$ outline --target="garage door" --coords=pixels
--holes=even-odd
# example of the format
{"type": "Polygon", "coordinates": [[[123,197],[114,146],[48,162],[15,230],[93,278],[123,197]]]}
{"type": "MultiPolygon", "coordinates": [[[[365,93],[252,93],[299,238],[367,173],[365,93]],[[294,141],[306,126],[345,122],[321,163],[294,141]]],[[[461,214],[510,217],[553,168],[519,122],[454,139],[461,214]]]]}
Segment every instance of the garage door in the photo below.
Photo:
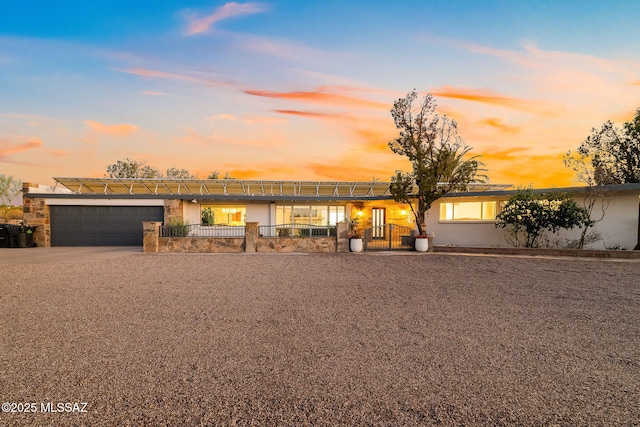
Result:
{"type": "Polygon", "coordinates": [[[163,221],[164,211],[162,206],[50,206],[51,246],[142,246],[143,242],[142,221],[163,221]]]}

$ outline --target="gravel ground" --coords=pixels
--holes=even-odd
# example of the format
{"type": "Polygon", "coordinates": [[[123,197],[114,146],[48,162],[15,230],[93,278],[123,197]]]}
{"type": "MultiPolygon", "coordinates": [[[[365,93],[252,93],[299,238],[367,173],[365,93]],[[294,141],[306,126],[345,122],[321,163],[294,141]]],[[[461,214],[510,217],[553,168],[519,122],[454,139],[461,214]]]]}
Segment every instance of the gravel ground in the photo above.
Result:
{"type": "Polygon", "coordinates": [[[0,425],[186,425],[280,425],[334,426],[339,425],[410,425],[640,426],[640,262],[425,254],[329,254],[307,255],[250,254],[130,254],[117,258],[76,262],[0,265],[0,402],[35,403],[36,413],[0,413],[0,425]],[[58,413],[43,413],[41,404],[87,402],[86,412],[58,413]]]}

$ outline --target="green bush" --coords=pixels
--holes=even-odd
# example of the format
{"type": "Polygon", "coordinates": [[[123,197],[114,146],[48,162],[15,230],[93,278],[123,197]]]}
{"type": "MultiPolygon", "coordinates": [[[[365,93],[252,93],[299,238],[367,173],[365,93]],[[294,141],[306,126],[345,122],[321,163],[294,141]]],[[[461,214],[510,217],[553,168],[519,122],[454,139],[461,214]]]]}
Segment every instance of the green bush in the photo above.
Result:
{"type": "Polygon", "coordinates": [[[530,188],[519,190],[507,201],[502,210],[496,217],[496,227],[507,229],[515,246],[538,247],[541,236],[547,231],[555,233],[561,229],[569,229],[575,227],[589,226],[592,222],[586,209],[575,202],[569,194],[556,192],[536,193],[530,188]]]}

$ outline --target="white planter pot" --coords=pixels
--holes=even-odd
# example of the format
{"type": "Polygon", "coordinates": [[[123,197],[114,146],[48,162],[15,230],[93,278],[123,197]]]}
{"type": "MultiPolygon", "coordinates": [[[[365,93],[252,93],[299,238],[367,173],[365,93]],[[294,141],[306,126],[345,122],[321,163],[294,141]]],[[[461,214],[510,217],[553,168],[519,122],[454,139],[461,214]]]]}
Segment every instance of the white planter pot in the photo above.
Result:
{"type": "Polygon", "coordinates": [[[419,252],[426,252],[428,251],[429,243],[429,239],[426,237],[416,237],[415,242],[415,250],[419,252]]]}
{"type": "Polygon", "coordinates": [[[361,238],[351,238],[349,242],[349,248],[351,252],[362,252],[363,248],[363,239],[361,238]]]}

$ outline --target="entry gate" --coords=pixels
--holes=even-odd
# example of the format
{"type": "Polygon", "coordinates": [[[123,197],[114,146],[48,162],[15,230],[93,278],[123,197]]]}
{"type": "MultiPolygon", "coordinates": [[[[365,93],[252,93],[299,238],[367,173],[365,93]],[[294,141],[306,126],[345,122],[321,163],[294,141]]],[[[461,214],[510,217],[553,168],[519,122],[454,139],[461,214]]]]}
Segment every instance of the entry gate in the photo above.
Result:
{"type": "Polygon", "coordinates": [[[413,249],[413,240],[414,238],[412,233],[413,229],[409,227],[392,224],[384,224],[365,229],[364,238],[364,249],[373,251],[376,250],[409,250],[413,249]]]}

